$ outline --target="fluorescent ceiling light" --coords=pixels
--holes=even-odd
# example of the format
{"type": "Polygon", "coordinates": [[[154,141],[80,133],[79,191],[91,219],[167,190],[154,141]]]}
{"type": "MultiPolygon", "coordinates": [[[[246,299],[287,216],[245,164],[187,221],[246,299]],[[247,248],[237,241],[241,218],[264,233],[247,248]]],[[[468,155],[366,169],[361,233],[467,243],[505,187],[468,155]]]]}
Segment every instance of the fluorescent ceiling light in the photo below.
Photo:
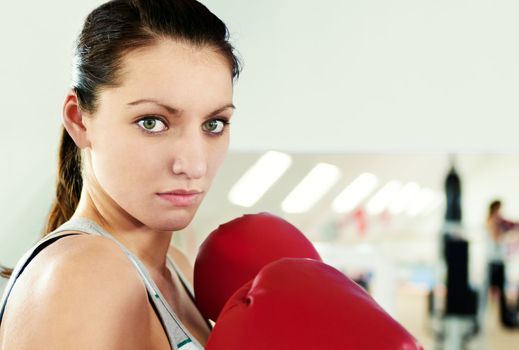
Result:
{"type": "Polygon", "coordinates": [[[285,172],[290,167],[292,160],[290,156],[284,153],[273,151],[269,151],[264,154],[252,167],[248,169],[232,188],[228,197],[233,204],[245,207],[252,207],[285,172]]]}
{"type": "Polygon", "coordinates": [[[363,200],[369,196],[376,187],[378,183],[378,178],[374,175],[370,173],[363,173],[350,183],[335,199],[332,204],[333,210],[338,213],[344,213],[352,210],[358,206],[363,200]]]}
{"type": "Polygon", "coordinates": [[[399,214],[404,211],[409,204],[420,191],[420,187],[414,182],[411,182],[404,185],[391,202],[389,206],[389,212],[394,215],[399,214]]]}
{"type": "Polygon", "coordinates": [[[323,197],[339,179],[340,173],[339,169],[333,165],[324,163],[320,163],[315,166],[295,188],[289,194],[282,203],[282,210],[287,213],[302,213],[307,211],[317,203],[317,201],[323,197]]]}
{"type": "Polygon", "coordinates": [[[375,215],[382,213],[386,208],[401,188],[401,182],[394,180],[389,182],[372,197],[368,202],[366,208],[368,214],[375,215]]]}
{"type": "Polygon", "coordinates": [[[415,198],[410,202],[407,208],[406,213],[410,216],[416,216],[423,212],[427,207],[427,206],[431,204],[435,197],[434,191],[428,188],[422,188],[415,198]]]}

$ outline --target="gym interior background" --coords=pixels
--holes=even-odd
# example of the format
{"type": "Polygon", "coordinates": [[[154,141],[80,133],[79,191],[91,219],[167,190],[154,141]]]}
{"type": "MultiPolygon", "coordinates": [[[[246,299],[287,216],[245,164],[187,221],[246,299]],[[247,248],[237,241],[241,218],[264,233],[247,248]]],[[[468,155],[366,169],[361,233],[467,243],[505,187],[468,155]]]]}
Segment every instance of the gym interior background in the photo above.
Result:
{"type": "MultiPolygon", "coordinates": [[[[519,340],[519,330],[502,328],[498,319],[497,301],[490,296],[484,314],[446,312],[448,263],[444,253],[445,218],[445,179],[453,164],[461,180],[463,217],[454,233],[466,242],[466,276],[468,288],[478,294],[483,286],[486,260],[484,223],[489,202],[497,197],[503,200],[505,216],[519,221],[519,144],[518,131],[519,47],[514,45],[519,28],[519,3],[512,1],[479,1],[457,0],[435,2],[403,0],[327,1],[266,0],[262,1],[210,0],[202,1],[226,22],[244,63],[244,71],[237,84],[230,154],[192,225],[173,237],[193,260],[199,243],[219,224],[245,213],[268,211],[288,219],[313,240],[326,261],[365,285],[378,302],[412,332],[427,348],[508,349],[519,340]],[[247,204],[230,194],[239,180],[255,165],[270,157],[276,161],[262,177],[276,179],[257,200],[247,204]],[[286,198],[307,175],[317,172],[314,190],[295,199],[296,205],[317,192],[323,184],[322,196],[305,206],[292,205],[286,198]],[[341,204],[337,197],[359,177],[364,188],[345,197],[359,199],[341,204]],[[377,195],[385,188],[387,199],[376,201],[377,195]]],[[[0,263],[11,266],[37,239],[53,196],[62,101],[69,84],[73,42],[85,15],[102,0],[39,2],[3,4],[0,14],[0,37],[2,44],[0,63],[1,155],[0,190],[0,263]]],[[[510,240],[507,260],[507,296],[514,301],[519,285],[519,241],[510,240]]]]}

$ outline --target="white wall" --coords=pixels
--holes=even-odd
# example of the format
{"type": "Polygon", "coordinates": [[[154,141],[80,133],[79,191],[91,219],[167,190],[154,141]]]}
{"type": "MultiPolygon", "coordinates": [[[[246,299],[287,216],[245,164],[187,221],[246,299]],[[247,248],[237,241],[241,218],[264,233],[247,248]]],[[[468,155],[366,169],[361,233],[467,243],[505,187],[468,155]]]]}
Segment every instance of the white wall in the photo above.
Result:
{"type": "Polygon", "coordinates": [[[283,149],[301,151],[395,151],[426,150],[455,151],[519,151],[519,139],[516,135],[519,106],[515,101],[519,91],[519,47],[513,44],[519,31],[519,1],[470,0],[426,1],[404,0],[323,1],[277,0],[252,1],[212,0],[206,2],[229,23],[237,45],[245,58],[245,68],[237,93],[238,114],[234,144],[235,149],[260,149],[268,146],[283,149]],[[267,146],[262,135],[270,135],[267,146]]]}

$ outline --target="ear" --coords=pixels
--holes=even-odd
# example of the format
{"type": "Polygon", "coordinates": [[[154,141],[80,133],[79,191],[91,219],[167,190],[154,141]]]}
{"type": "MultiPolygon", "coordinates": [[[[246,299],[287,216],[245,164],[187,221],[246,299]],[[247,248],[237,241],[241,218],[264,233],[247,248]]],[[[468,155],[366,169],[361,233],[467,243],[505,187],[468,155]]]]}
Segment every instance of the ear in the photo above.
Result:
{"type": "Polygon", "coordinates": [[[87,129],[84,123],[84,118],[87,116],[80,110],[78,101],[77,96],[71,88],[68,93],[65,99],[63,107],[62,116],[62,121],[65,128],[78,147],[82,149],[89,147],[90,143],[87,136],[87,129]]]}

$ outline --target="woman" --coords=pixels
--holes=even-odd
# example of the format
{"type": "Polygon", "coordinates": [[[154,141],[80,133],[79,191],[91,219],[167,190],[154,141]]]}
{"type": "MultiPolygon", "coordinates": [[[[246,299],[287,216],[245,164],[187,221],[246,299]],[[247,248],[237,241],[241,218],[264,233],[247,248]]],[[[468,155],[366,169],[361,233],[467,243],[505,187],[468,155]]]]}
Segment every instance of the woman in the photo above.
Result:
{"type": "Polygon", "coordinates": [[[229,137],[228,125],[234,109],[232,102],[233,81],[239,74],[239,63],[229,42],[226,26],[201,4],[193,0],[113,0],[95,9],[87,18],[77,43],[72,88],[66,97],[63,108],[63,130],[60,149],[56,199],[49,215],[46,231],[50,233],[17,264],[4,294],[0,328],[1,349],[201,349],[207,340],[211,327],[194,305],[190,288],[192,271],[185,257],[170,245],[172,233],[187,226],[195,214],[227,152],[229,137]]]}
{"type": "Polygon", "coordinates": [[[484,301],[486,301],[486,293],[488,288],[492,289],[493,294],[497,294],[499,299],[499,308],[500,320],[503,326],[510,328],[515,328],[519,327],[519,323],[515,309],[509,306],[506,297],[506,282],[505,247],[504,247],[506,236],[516,231],[519,227],[519,223],[509,221],[502,217],[501,212],[502,204],[500,200],[494,200],[489,204],[486,228],[488,233],[487,238],[487,265],[488,271],[487,275],[488,281],[488,287],[485,288],[484,301]]]}

